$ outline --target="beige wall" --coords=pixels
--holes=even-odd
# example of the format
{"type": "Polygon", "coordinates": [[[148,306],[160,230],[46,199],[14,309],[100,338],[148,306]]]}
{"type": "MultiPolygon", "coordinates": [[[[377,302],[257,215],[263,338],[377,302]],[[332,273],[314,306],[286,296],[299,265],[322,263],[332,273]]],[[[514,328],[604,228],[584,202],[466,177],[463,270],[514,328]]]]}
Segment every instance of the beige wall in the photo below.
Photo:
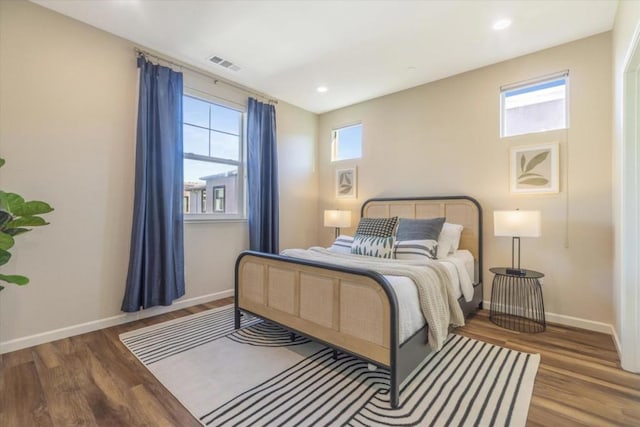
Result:
{"type": "MultiPolygon", "coordinates": [[[[635,309],[633,304],[626,304],[625,292],[621,287],[620,273],[622,265],[621,261],[623,255],[619,249],[622,243],[620,238],[621,232],[622,189],[623,137],[623,78],[634,35],[640,26],[640,2],[634,1],[620,1],[618,8],[613,33],[612,47],[613,53],[613,75],[614,87],[613,110],[613,198],[615,233],[614,270],[616,273],[614,279],[614,304],[616,316],[615,323],[616,331],[627,350],[622,352],[622,362],[624,367],[632,367],[636,370],[640,368],[640,363],[636,360],[631,360],[635,353],[633,347],[639,347],[633,336],[637,326],[636,322],[624,324],[625,319],[633,319],[635,309]]],[[[633,259],[626,261],[634,263],[633,259]]],[[[630,282],[624,285],[630,286],[630,282]]]]}
{"type": "MultiPolygon", "coordinates": [[[[49,217],[51,225],[24,236],[17,243],[12,261],[2,268],[3,274],[22,273],[32,278],[27,287],[8,286],[0,295],[0,352],[7,342],[62,328],[70,328],[119,315],[127,270],[133,201],[137,75],[132,43],[27,2],[19,1],[0,1],[0,156],[8,161],[0,172],[1,189],[19,192],[30,198],[49,201],[56,209],[49,217]]],[[[317,212],[317,180],[314,169],[317,116],[281,102],[277,107],[282,209],[282,242],[292,246],[307,246],[316,238],[315,232],[309,224],[315,225],[317,212]]],[[[220,223],[190,223],[185,225],[185,255],[187,295],[180,300],[195,299],[232,289],[234,261],[237,253],[248,246],[247,222],[220,223]]],[[[224,98],[240,96],[245,103],[246,95],[225,93],[220,87],[210,89],[224,98]]],[[[201,81],[192,85],[207,86],[207,81],[201,81]]]]}
{"type": "MultiPolygon", "coordinates": [[[[510,265],[510,239],[493,237],[493,211],[503,209],[538,209],[543,212],[542,238],[522,240],[522,266],[545,272],[544,295],[547,312],[608,323],[613,323],[612,297],[611,132],[611,34],[599,35],[473,71],[321,115],[318,142],[320,193],[320,210],[336,207],[352,209],[357,219],[361,203],[370,197],[463,194],[476,197],[484,209],[485,299],[489,301],[491,276],[488,267],[510,265]],[[499,86],[570,69],[570,129],[503,139],[499,137],[499,86]],[[511,196],[509,192],[509,147],[514,145],[560,141],[561,191],[558,195],[530,196],[511,196]],[[359,121],[363,122],[363,158],[356,161],[330,162],[330,134],[332,128],[359,121]],[[356,165],[358,169],[358,199],[349,201],[334,199],[334,169],[356,165]]],[[[328,244],[332,237],[331,230],[321,229],[319,235],[321,243],[328,244]]]]}

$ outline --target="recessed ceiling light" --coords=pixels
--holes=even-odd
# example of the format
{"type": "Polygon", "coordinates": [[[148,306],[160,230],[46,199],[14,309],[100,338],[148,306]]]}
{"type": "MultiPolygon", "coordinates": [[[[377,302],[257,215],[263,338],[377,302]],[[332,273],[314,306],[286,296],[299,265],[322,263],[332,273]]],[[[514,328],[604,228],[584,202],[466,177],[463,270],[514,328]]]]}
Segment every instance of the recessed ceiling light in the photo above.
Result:
{"type": "Polygon", "coordinates": [[[320,93],[324,93],[328,91],[328,87],[324,86],[321,85],[316,88],[316,91],[320,93]]]}
{"type": "Polygon", "coordinates": [[[501,19],[497,21],[493,24],[493,29],[496,30],[502,30],[507,28],[511,25],[512,21],[509,19],[508,19],[504,18],[506,19],[501,19]]]}
{"type": "Polygon", "coordinates": [[[407,72],[414,72],[416,69],[416,67],[414,66],[410,66],[407,68],[407,72]]]}

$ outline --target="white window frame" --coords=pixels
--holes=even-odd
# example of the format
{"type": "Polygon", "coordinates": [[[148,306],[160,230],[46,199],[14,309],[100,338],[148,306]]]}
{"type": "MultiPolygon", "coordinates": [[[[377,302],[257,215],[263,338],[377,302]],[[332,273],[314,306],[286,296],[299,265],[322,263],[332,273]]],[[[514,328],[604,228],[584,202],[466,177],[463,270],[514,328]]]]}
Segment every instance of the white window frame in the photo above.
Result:
{"type": "Polygon", "coordinates": [[[543,76],[522,82],[506,85],[500,87],[500,138],[511,138],[525,135],[529,135],[539,133],[569,129],[570,125],[570,85],[569,70],[564,70],[564,71],[543,76]],[[519,89],[523,89],[538,85],[542,83],[554,81],[555,80],[565,78],[565,127],[551,130],[522,133],[523,134],[505,135],[505,94],[508,92],[519,89]]]}
{"type": "MultiPolygon", "coordinates": [[[[240,132],[239,160],[237,161],[194,154],[187,154],[183,152],[183,159],[189,159],[210,161],[214,159],[214,163],[233,165],[238,167],[238,178],[237,193],[239,206],[238,207],[238,214],[206,212],[208,213],[183,213],[183,222],[246,222],[246,208],[247,210],[246,189],[247,182],[246,175],[246,137],[247,115],[247,107],[217,97],[199,90],[184,87],[183,96],[191,97],[209,103],[214,104],[237,111],[241,113],[242,121],[240,132]]],[[[228,208],[227,200],[225,200],[225,208],[228,208]]]]}
{"type": "Polygon", "coordinates": [[[338,147],[338,141],[337,134],[338,136],[338,131],[349,128],[359,126],[361,127],[361,134],[363,133],[364,129],[362,122],[355,122],[333,128],[331,132],[331,161],[334,162],[344,161],[358,159],[362,158],[363,142],[363,138],[360,139],[360,145],[361,157],[356,157],[341,159],[337,159],[338,147]]]}

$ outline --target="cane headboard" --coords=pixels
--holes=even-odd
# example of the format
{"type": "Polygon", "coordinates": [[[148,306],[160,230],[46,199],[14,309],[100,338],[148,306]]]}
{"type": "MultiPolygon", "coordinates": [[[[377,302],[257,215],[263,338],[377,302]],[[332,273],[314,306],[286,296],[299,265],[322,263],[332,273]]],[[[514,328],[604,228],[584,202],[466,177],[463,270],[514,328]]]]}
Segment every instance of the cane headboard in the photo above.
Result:
{"type": "Polygon", "coordinates": [[[395,198],[380,198],[367,200],[362,206],[361,217],[391,217],[396,216],[404,218],[421,219],[426,219],[440,217],[445,217],[447,222],[464,225],[460,243],[460,249],[466,249],[470,251],[481,266],[482,244],[482,212],[479,203],[473,198],[466,196],[444,196],[439,197],[395,198]]]}

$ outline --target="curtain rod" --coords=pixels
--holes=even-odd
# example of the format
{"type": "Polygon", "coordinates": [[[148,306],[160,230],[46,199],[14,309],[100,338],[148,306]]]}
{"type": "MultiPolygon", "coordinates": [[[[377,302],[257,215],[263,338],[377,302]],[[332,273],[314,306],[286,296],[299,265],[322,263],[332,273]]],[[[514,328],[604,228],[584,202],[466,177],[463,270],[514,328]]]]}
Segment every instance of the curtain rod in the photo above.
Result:
{"type": "Polygon", "coordinates": [[[269,103],[278,104],[278,100],[270,98],[270,97],[257,92],[252,91],[238,85],[217,78],[207,73],[200,70],[181,63],[174,62],[173,60],[167,58],[141,49],[137,47],[133,47],[137,56],[142,56],[151,58],[155,58],[158,62],[161,61],[169,64],[183,70],[187,70],[193,73],[198,74],[207,78],[212,79],[214,84],[224,84],[238,91],[267,100],[269,103]]]}

